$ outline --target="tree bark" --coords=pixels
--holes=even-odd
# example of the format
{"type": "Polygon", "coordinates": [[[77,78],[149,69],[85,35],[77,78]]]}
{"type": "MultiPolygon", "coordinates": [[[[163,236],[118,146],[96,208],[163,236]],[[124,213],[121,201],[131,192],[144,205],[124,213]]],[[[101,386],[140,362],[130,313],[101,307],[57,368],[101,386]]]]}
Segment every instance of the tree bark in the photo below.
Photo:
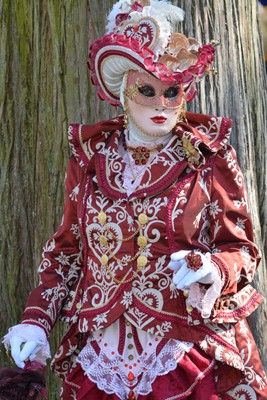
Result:
{"type": "MultiPolygon", "coordinates": [[[[37,284],[36,268],[40,260],[42,246],[55,230],[60,222],[64,198],[64,172],[69,156],[67,140],[67,127],[69,123],[92,123],[115,115],[117,111],[96,98],[95,89],[90,83],[87,66],[88,44],[103,34],[107,12],[115,1],[109,0],[18,0],[10,1],[0,0],[0,35],[1,39],[0,56],[0,211],[1,218],[0,231],[0,316],[1,336],[12,325],[18,323],[29,291],[37,284]]],[[[266,223],[267,207],[265,198],[266,188],[266,77],[259,33],[256,0],[182,0],[173,2],[186,10],[185,22],[179,26],[182,31],[204,43],[213,38],[219,38],[223,44],[217,50],[217,62],[218,75],[201,83],[199,96],[189,108],[197,111],[234,118],[232,142],[236,149],[246,180],[251,210],[254,222],[256,241],[262,250],[263,260],[254,284],[263,293],[267,292],[267,275],[263,244],[267,245],[266,223]]],[[[262,355],[267,354],[267,307],[263,304],[250,320],[253,332],[262,355]]],[[[58,399],[58,388],[55,379],[48,376],[50,400],[58,399]]],[[[60,325],[54,331],[51,341],[53,351],[63,329],[60,325]]],[[[0,354],[1,365],[8,364],[5,356],[0,354]]]]}
{"type": "MultiPolygon", "coordinates": [[[[92,123],[97,120],[109,118],[114,113],[108,105],[95,98],[95,89],[90,85],[89,72],[86,64],[88,53],[88,40],[92,41],[104,33],[105,19],[108,10],[112,5],[112,1],[102,0],[89,1],[61,0],[16,0],[12,1],[0,0],[0,35],[1,39],[0,58],[1,67],[0,72],[0,211],[1,218],[0,231],[0,296],[1,300],[0,323],[1,337],[10,326],[18,323],[29,292],[37,283],[36,270],[40,260],[42,247],[46,241],[55,231],[61,219],[64,197],[64,184],[65,168],[70,155],[67,140],[67,127],[70,122],[92,123]]],[[[48,374],[49,400],[58,399],[58,386],[55,378],[48,374]]],[[[50,341],[53,353],[61,335],[62,327],[55,328],[50,341]]],[[[8,362],[4,354],[0,354],[1,366],[8,362]]]]}

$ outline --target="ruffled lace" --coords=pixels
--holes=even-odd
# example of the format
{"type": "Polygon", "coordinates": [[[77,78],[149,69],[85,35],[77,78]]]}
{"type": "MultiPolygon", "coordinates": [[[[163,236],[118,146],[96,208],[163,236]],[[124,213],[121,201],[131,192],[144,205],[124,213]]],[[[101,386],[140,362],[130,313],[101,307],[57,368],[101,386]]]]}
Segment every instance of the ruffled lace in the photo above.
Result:
{"type": "MultiPolygon", "coordinates": [[[[149,159],[145,165],[136,165],[131,158],[131,154],[125,150],[121,142],[119,145],[119,151],[126,165],[123,176],[123,187],[126,191],[127,195],[130,196],[136,189],[140,184],[143,176],[148,166],[155,157],[155,152],[151,153],[149,159]]],[[[138,137],[142,138],[144,134],[143,134],[137,130],[139,129],[135,127],[133,123],[130,124],[131,130],[131,134],[134,140],[129,140],[130,134],[128,130],[125,130],[125,136],[126,144],[131,147],[143,146],[149,149],[154,148],[157,144],[161,144],[166,145],[169,141],[172,136],[171,132],[165,136],[161,138],[155,139],[150,143],[141,142],[138,137]]]]}
{"type": "Polygon", "coordinates": [[[201,313],[202,318],[209,318],[211,314],[212,309],[216,301],[220,295],[223,283],[216,267],[211,263],[213,267],[211,274],[211,281],[214,281],[208,289],[200,283],[196,283],[192,284],[188,290],[188,296],[186,300],[186,305],[191,306],[199,310],[201,313]]]}
{"type": "Polygon", "coordinates": [[[179,362],[184,356],[185,352],[189,352],[193,344],[179,341],[171,339],[167,340],[160,338],[143,331],[139,331],[139,339],[143,346],[143,350],[138,354],[137,348],[134,345],[130,352],[131,356],[129,358],[129,341],[128,337],[130,328],[126,329],[125,342],[122,353],[120,355],[116,343],[118,336],[114,336],[114,325],[102,331],[95,332],[88,340],[86,345],[77,358],[77,362],[80,363],[85,373],[92,382],[96,383],[99,389],[104,391],[109,394],[115,393],[120,399],[125,399],[131,390],[140,395],[146,395],[152,391],[152,385],[157,376],[164,375],[171,371],[175,370],[179,362]],[[133,361],[129,361],[132,357],[133,361]]]}
{"type": "Polygon", "coordinates": [[[44,364],[46,363],[46,359],[51,357],[49,343],[48,343],[45,331],[40,327],[36,325],[28,324],[20,324],[10,327],[7,334],[3,338],[3,342],[6,349],[10,346],[10,341],[12,337],[17,336],[21,338],[25,342],[30,341],[34,341],[40,346],[40,350],[36,354],[35,360],[37,360],[44,364]]]}

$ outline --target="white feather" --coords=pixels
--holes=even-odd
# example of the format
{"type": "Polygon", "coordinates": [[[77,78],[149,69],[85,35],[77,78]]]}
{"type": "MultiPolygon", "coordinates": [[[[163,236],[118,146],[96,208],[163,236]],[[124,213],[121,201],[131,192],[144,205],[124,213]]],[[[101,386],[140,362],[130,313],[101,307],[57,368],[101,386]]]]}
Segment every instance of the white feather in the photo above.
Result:
{"type": "Polygon", "coordinates": [[[118,2],[114,4],[107,18],[107,22],[106,29],[107,33],[112,33],[116,26],[116,16],[121,13],[125,12],[129,12],[131,8],[131,0],[119,0],[118,2]]]}
{"type": "MultiPolygon", "coordinates": [[[[155,16],[155,20],[158,15],[166,19],[170,24],[171,31],[173,31],[176,23],[182,21],[184,18],[184,11],[180,8],[171,4],[169,0],[151,0],[151,6],[144,7],[150,9],[149,13],[152,17],[155,16]]],[[[121,13],[128,12],[131,10],[131,6],[132,4],[131,0],[120,0],[114,4],[112,9],[108,15],[106,29],[107,33],[112,33],[116,26],[116,16],[121,13]]]]}
{"type": "Polygon", "coordinates": [[[167,19],[169,21],[173,28],[176,23],[184,20],[184,16],[185,12],[180,8],[172,4],[167,0],[151,0],[151,9],[167,19]]]}

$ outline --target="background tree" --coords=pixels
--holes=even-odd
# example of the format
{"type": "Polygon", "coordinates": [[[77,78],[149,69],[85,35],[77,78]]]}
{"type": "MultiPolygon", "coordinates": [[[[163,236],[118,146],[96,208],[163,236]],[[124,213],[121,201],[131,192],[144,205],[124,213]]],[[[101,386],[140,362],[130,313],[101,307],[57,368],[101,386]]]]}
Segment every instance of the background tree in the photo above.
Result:
{"type": "MultiPolygon", "coordinates": [[[[87,64],[88,43],[104,34],[104,22],[107,12],[116,0],[16,0],[12,1],[0,0],[0,67],[0,286],[0,335],[4,334],[10,326],[18,322],[29,292],[37,283],[36,268],[40,260],[42,246],[55,230],[61,219],[64,194],[64,172],[69,156],[66,131],[69,122],[90,123],[116,115],[116,111],[96,98],[94,88],[90,84],[87,64]]],[[[186,10],[186,20],[180,27],[182,31],[204,43],[218,37],[222,43],[217,52],[217,76],[201,84],[199,96],[190,106],[191,110],[234,118],[232,142],[237,151],[239,160],[246,179],[252,215],[254,222],[256,240],[262,251],[263,260],[254,283],[262,293],[267,293],[267,274],[264,254],[267,244],[266,228],[267,204],[265,199],[266,189],[266,125],[267,121],[266,100],[266,79],[258,23],[256,0],[180,0],[172,2],[186,10]]],[[[267,354],[267,310],[265,304],[254,313],[250,322],[262,356],[267,354]]],[[[55,380],[48,375],[50,389],[49,400],[58,399],[55,380]]],[[[52,351],[61,334],[62,326],[57,326],[51,337],[52,351]]],[[[2,366],[8,363],[3,350],[0,356],[2,366]]]]}

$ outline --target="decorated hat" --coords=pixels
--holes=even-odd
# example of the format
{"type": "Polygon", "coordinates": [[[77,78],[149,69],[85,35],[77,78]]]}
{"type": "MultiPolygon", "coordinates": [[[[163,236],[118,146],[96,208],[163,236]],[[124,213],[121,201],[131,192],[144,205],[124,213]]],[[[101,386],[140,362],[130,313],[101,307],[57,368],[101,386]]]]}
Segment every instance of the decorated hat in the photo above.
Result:
{"type": "Polygon", "coordinates": [[[93,84],[97,86],[97,93],[100,99],[109,101],[109,103],[116,106],[120,104],[120,88],[125,72],[131,70],[146,72],[170,84],[183,85],[186,100],[191,101],[196,95],[196,83],[204,77],[206,73],[213,69],[212,65],[214,58],[215,47],[218,43],[214,40],[209,44],[201,46],[196,39],[187,37],[181,33],[175,32],[175,24],[184,19],[184,11],[165,0],[119,0],[108,15],[107,32],[104,36],[92,43],[90,47],[88,65],[91,71],[91,79],[93,84]]]}

